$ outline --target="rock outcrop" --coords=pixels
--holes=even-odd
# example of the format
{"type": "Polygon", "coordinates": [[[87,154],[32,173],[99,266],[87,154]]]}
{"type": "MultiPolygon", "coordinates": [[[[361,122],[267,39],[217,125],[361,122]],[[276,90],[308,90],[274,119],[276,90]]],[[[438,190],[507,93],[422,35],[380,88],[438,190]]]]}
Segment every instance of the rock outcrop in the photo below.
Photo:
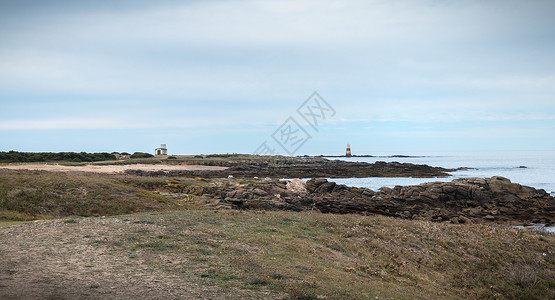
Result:
{"type": "Polygon", "coordinates": [[[450,221],[454,223],[465,223],[469,221],[496,221],[505,223],[509,222],[552,223],[555,219],[555,198],[544,191],[514,183],[506,178],[496,176],[491,178],[479,178],[457,179],[450,182],[438,182],[426,183],[414,186],[397,186],[393,188],[384,188],[372,195],[367,190],[347,187],[340,191],[334,191],[328,195],[320,195],[316,197],[315,205],[321,212],[346,213],[376,213],[405,218],[439,221],[450,221]],[[338,197],[334,197],[337,192],[338,197]]]}
{"type": "Polygon", "coordinates": [[[454,223],[483,222],[491,222],[516,224],[539,223],[552,224],[555,220],[555,199],[543,190],[539,190],[512,182],[506,178],[496,176],[491,178],[473,178],[457,179],[450,182],[433,182],[412,186],[397,186],[393,188],[382,188],[376,192],[369,189],[340,185],[322,178],[311,179],[304,183],[299,178],[288,183],[274,179],[239,185],[229,186],[222,190],[214,189],[205,193],[218,199],[223,203],[239,209],[261,209],[318,210],[325,213],[337,213],[378,214],[410,219],[421,219],[441,222],[446,221],[454,223]]]}
{"type": "Polygon", "coordinates": [[[275,157],[264,160],[245,159],[241,160],[219,161],[197,161],[193,163],[214,166],[223,166],[229,169],[216,171],[177,171],[173,170],[152,172],[137,170],[127,170],[126,174],[145,176],[195,177],[214,178],[224,178],[230,175],[236,177],[247,177],[300,178],[325,177],[332,178],[365,177],[445,177],[449,176],[447,172],[455,170],[416,164],[378,161],[374,163],[356,162],[337,160],[330,160],[318,157],[299,158],[283,157],[275,157]]]}

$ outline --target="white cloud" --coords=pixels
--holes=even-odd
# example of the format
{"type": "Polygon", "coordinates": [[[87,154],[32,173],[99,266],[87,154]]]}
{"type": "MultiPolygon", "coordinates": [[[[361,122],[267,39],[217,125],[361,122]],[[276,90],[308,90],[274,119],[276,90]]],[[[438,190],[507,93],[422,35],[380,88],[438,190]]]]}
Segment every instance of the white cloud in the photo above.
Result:
{"type": "Polygon", "coordinates": [[[254,127],[272,126],[286,119],[306,97],[316,90],[337,110],[337,117],[347,121],[376,122],[399,121],[421,123],[427,122],[552,120],[555,113],[555,63],[552,59],[555,45],[547,37],[555,35],[555,22],[551,15],[552,2],[488,1],[336,1],[255,1],[234,1],[144,2],[141,6],[129,5],[114,9],[100,9],[91,4],[79,10],[79,4],[47,10],[39,9],[13,17],[8,8],[0,12],[0,105],[13,101],[41,102],[41,107],[53,109],[48,115],[53,120],[27,117],[28,111],[33,109],[32,103],[25,109],[0,112],[0,130],[157,128],[226,130],[240,135],[254,127]],[[108,103],[120,101],[129,106],[112,107],[108,103]]]}

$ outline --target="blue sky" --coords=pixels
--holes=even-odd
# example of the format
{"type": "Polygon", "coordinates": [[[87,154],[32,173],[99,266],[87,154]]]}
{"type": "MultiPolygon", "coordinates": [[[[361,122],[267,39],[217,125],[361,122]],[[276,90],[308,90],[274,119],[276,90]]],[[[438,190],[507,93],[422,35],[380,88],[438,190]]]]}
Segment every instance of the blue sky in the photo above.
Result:
{"type": "Polygon", "coordinates": [[[0,1],[0,151],[151,151],[165,142],[171,154],[220,153],[252,153],[264,140],[279,153],[286,154],[271,136],[289,117],[296,118],[311,137],[295,154],[341,154],[349,142],[354,154],[424,154],[434,152],[520,150],[555,150],[555,1],[330,1],[0,1]],[[316,90],[336,112],[322,120],[316,130],[302,121],[296,110],[316,90]]]}

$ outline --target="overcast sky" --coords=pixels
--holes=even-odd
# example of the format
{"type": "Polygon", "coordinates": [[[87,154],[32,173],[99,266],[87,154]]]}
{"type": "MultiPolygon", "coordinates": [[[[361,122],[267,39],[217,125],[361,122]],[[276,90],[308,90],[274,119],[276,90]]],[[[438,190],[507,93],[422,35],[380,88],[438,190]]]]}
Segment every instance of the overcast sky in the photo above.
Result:
{"type": "Polygon", "coordinates": [[[291,116],[311,136],[294,154],[341,154],[349,142],[355,154],[424,154],[434,152],[520,150],[555,150],[555,1],[444,1],[434,0],[330,1],[33,1],[0,1],[0,151],[151,151],[165,142],[172,154],[221,153],[251,153],[264,142],[279,153],[287,154],[271,136],[291,116]],[[296,111],[316,90],[335,112],[320,120],[316,128],[307,124],[296,111]]]}

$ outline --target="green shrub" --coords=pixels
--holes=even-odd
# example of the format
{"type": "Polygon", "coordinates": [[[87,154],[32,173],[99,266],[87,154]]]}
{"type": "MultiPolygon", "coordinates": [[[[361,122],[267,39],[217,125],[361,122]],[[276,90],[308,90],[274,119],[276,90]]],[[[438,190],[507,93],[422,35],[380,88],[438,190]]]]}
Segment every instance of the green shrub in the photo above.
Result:
{"type": "Polygon", "coordinates": [[[115,160],[116,158],[114,154],[102,152],[103,153],[90,153],[82,152],[78,153],[74,152],[60,152],[56,153],[52,152],[24,152],[10,151],[8,152],[0,152],[0,162],[6,163],[21,162],[40,162],[59,161],[82,162],[90,162],[111,160],[115,160]]]}
{"type": "Polygon", "coordinates": [[[129,157],[132,158],[150,158],[155,156],[149,153],[140,152],[136,152],[134,153],[129,157]]]}

